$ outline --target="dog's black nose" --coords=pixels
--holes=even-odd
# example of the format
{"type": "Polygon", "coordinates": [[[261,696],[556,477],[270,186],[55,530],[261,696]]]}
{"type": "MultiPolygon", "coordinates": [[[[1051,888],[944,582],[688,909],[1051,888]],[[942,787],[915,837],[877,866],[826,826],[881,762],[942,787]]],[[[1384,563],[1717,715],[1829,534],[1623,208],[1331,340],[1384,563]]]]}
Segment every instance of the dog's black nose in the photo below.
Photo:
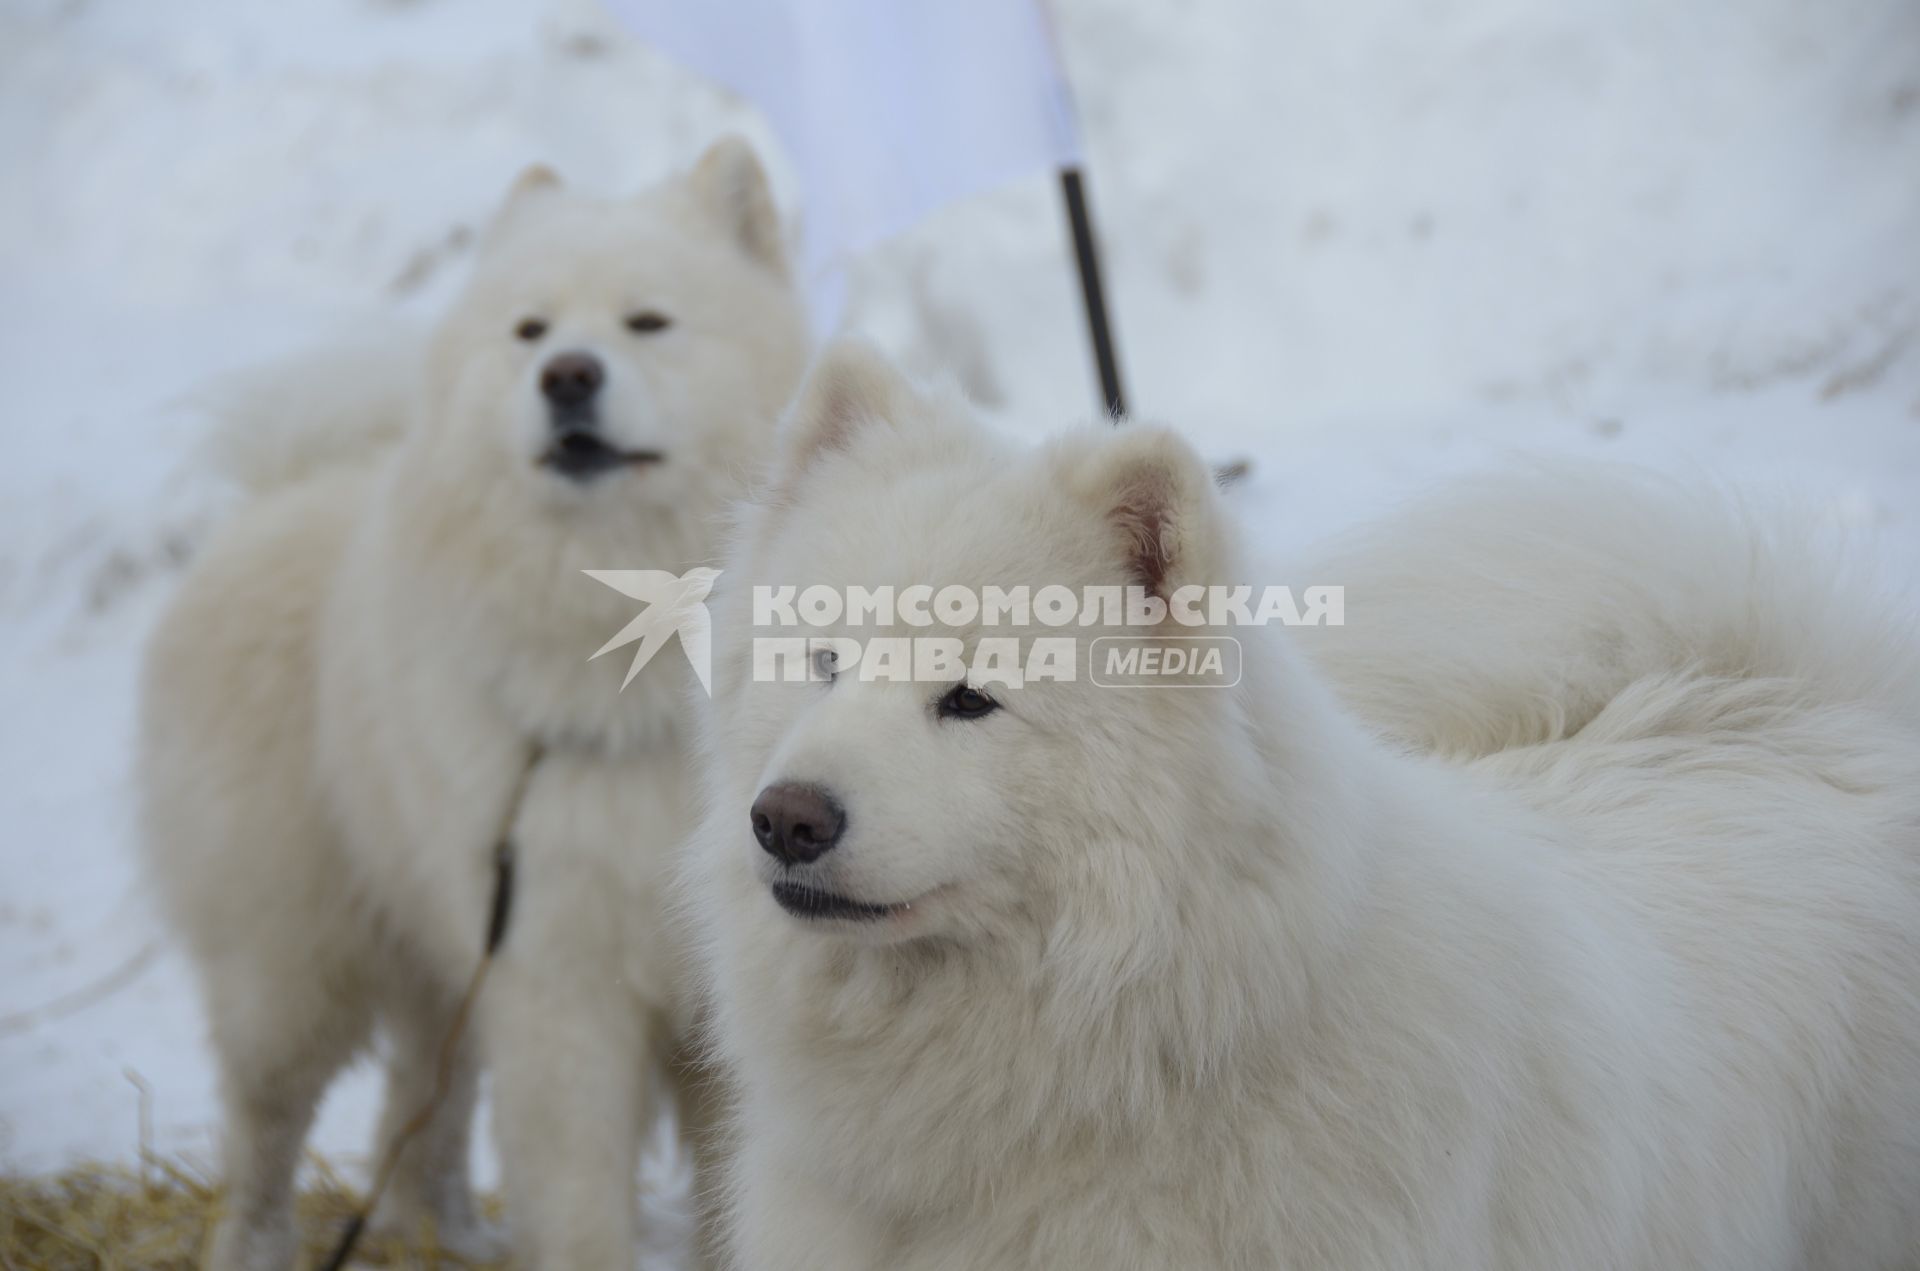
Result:
{"type": "Polygon", "coordinates": [[[844,812],[833,798],[819,787],[784,781],[761,790],[752,807],[751,818],[755,835],[763,849],[787,866],[812,862],[834,847],[842,835],[845,824],[844,812]]]}
{"type": "Polygon", "coordinates": [[[604,368],[599,359],[590,354],[571,352],[555,356],[543,368],[540,381],[543,394],[557,407],[573,408],[585,405],[597,394],[604,381],[604,368]]]}

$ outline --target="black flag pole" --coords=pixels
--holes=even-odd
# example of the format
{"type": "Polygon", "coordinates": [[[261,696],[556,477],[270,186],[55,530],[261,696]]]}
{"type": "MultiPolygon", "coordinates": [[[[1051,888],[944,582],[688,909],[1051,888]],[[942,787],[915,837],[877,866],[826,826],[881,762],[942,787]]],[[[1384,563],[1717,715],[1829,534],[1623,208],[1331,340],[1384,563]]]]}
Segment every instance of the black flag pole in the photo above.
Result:
{"type": "Polygon", "coordinates": [[[1104,406],[1110,420],[1117,423],[1125,418],[1127,410],[1113,334],[1105,297],[1099,254],[1081,170],[1077,165],[1061,168],[1060,178],[1073,244],[1077,271],[1080,282],[1089,336],[1093,351],[1104,406]]]}
{"type": "MultiPolygon", "coordinates": [[[[1060,168],[1060,181],[1073,242],[1076,267],[1080,282],[1089,338],[1092,347],[1104,408],[1111,424],[1123,423],[1128,414],[1113,331],[1105,297],[1100,257],[1081,170],[1077,165],[1060,168]]],[[[1247,457],[1237,457],[1214,465],[1214,479],[1221,488],[1233,486],[1248,476],[1253,464],[1247,457]]]]}

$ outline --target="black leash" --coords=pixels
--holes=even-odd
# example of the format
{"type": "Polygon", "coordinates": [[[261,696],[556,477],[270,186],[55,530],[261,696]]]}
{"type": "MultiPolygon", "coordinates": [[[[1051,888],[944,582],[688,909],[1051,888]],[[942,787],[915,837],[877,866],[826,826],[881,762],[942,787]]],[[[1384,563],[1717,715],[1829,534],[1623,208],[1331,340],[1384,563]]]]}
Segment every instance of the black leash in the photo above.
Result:
{"type": "Polygon", "coordinates": [[[428,1124],[446,1096],[451,1085],[455,1057],[489,968],[504,940],[511,914],[516,876],[516,855],[512,833],[533,772],[545,752],[537,745],[531,748],[504,814],[494,850],[494,875],[484,949],[443,1041],[434,1091],[425,1103],[387,1145],[367,1195],[349,1221],[320,1271],[342,1271],[357,1245],[372,1211],[376,1208],[406,1145],[428,1124]]]}

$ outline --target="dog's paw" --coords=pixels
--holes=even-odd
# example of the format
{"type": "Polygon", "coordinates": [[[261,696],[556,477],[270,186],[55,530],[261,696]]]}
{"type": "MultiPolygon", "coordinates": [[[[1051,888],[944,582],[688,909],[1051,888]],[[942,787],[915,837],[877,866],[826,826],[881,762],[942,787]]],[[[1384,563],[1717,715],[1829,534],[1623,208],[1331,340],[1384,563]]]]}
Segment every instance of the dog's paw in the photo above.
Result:
{"type": "Polygon", "coordinates": [[[369,1224],[368,1232],[371,1243],[401,1249],[414,1250],[430,1247],[470,1267],[489,1268],[508,1264],[512,1245],[502,1225],[478,1216],[467,1216],[437,1220],[417,1214],[380,1213],[369,1224]]]}
{"type": "Polygon", "coordinates": [[[491,1267],[506,1264],[510,1259],[511,1243],[504,1225],[480,1217],[474,1217],[462,1222],[449,1224],[437,1232],[440,1249],[473,1266],[491,1267]]]}
{"type": "Polygon", "coordinates": [[[297,1242],[291,1213],[249,1223],[229,1214],[218,1224],[204,1264],[208,1271],[283,1271],[294,1264],[297,1242]]]}

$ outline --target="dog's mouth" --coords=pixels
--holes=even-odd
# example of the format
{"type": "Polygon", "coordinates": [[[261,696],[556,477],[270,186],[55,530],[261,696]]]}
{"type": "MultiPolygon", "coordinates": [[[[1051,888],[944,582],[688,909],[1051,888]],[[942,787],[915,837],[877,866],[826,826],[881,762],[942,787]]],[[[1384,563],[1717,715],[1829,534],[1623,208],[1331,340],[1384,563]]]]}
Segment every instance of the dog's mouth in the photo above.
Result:
{"type": "Polygon", "coordinates": [[[812,920],[838,920],[869,922],[888,918],[900,911],[904,906],[879,904],[861,901],[803,884],[784,880],[774,882],[771,887],[772,898],[787,912],[797,917],[812,920]]]}
{"type": "Polygon", "coordinates": [[[561,433],[541,456],[539,464],[573,480],[583,480],[619,468],[647,466],[663,463],[666,457],[663,451],[646,449],[624,450],[608,444],[597,432],[578,430],[561,433]]]}

